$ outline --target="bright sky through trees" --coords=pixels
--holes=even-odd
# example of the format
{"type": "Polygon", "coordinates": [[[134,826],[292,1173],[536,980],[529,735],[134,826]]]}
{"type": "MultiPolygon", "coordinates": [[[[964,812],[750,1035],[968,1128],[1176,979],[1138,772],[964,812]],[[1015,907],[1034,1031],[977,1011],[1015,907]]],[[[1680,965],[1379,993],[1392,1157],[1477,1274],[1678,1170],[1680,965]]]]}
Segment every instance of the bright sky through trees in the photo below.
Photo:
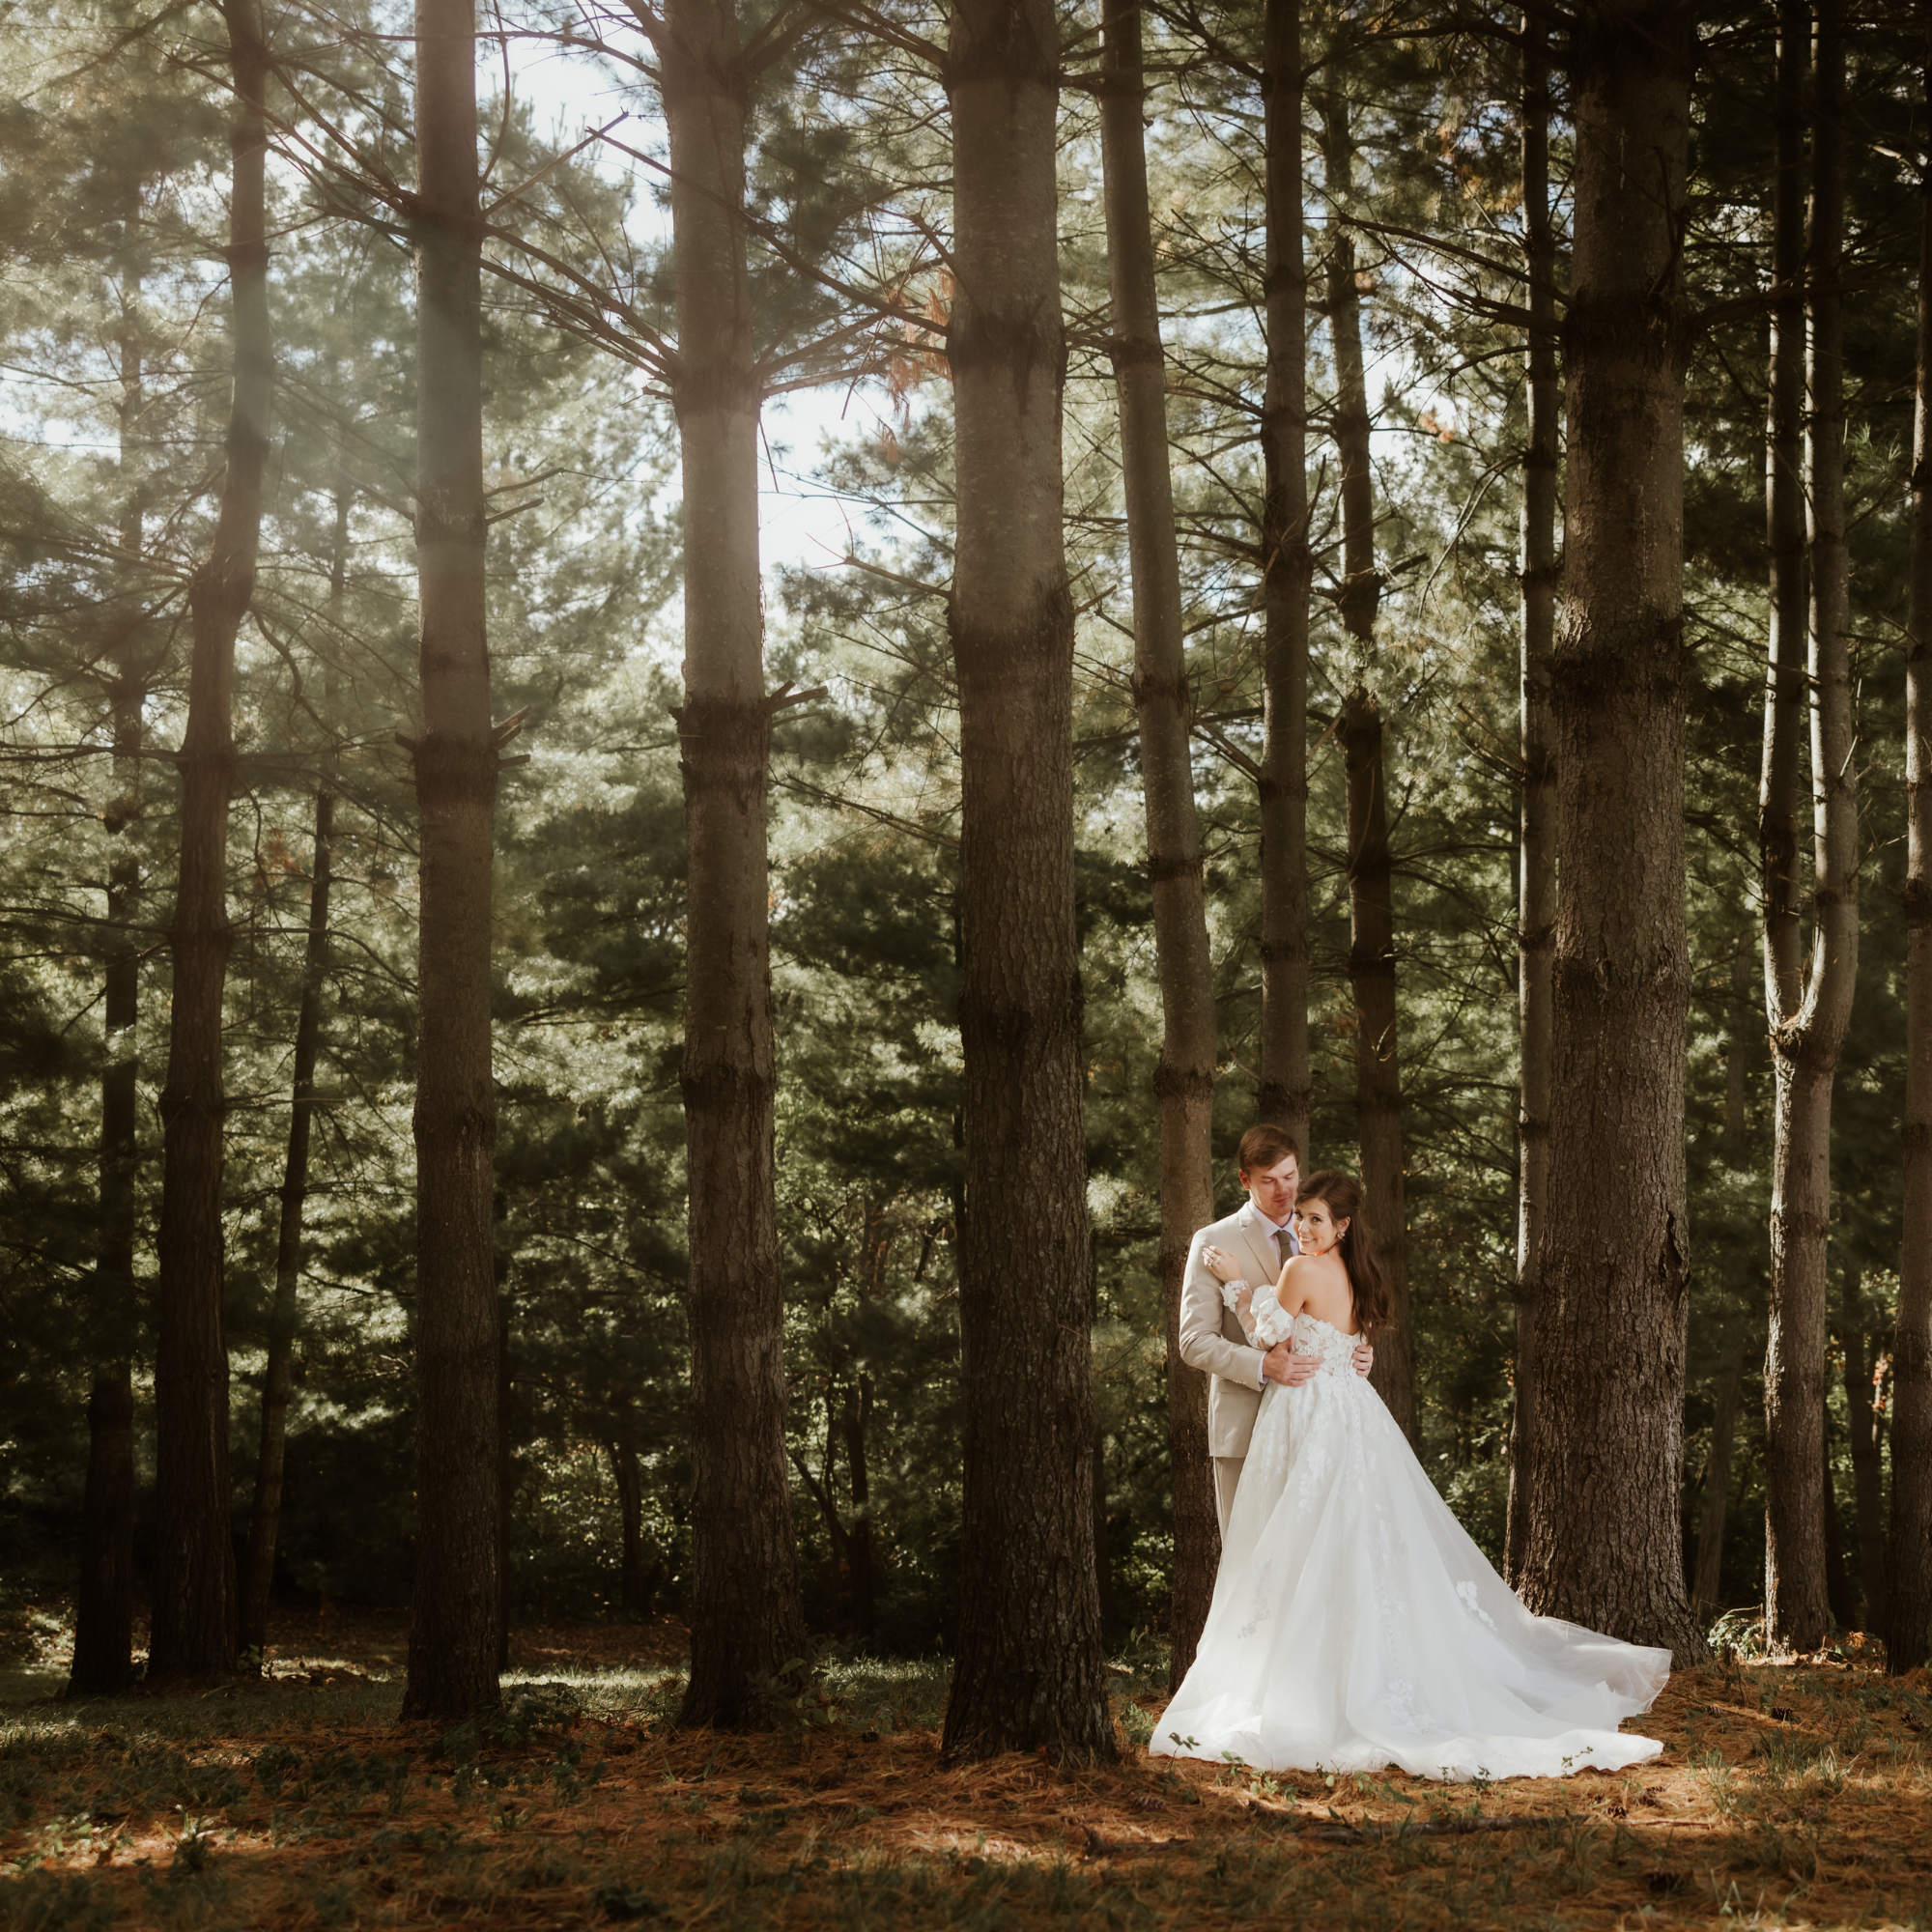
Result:
{"type": "MultiPolygon", "coordinates": [[[[859,513],[812,472],[823,440],[884,431],[875,384],[852,387],[801,390],[768,401],[762,416],[766,457],[760,473],[760,544],[765,573],[786,566],[832,567],[853,548],[853,527],[859,513]]],[[[532,108],[538,131],[564,148],[622,114],[631,119],[612,131],[617,138],[658,156],[664,151],[664,125],[649,95],[582,49],[561,50],[553,40],[509,36],[511,84],[515,97],[532,108]]],[[[661,198],[661,181],[614,149],[599,145],[587,151],[603,173],[634,182],[633,227],[668,242],[668,213],[661,198]]],[[[491,94],[499,94],[503,73],[500,51],[485,40],[478,71],[485,127],[492,123],[491,94]]],[[[667,500],[675,501],[675,478],[667,500]]]]}

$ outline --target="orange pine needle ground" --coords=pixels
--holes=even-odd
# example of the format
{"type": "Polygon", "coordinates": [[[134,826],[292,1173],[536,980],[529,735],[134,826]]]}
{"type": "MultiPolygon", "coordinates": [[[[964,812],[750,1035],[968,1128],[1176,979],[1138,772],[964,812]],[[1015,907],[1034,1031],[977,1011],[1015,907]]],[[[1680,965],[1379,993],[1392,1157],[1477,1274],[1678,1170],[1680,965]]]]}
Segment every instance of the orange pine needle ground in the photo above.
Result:
{"type": "MultiPolygon", "coordinates": [[[[943,1666],[835,1662],[776,1736],[672,1733],[679,1633],[674,1625],[522,1633],[502,1720],[494,1726],[398,1725],[403,1632],[392,1620],[341,1618],[281,1631],[265,1682],[71,1707],[52,1698],[59,1661],[1,1684],[0,1928],[439,1926],[972,1927],[1231,1925],[1247,1919],[1343,1926],[1932,1925],[1932,1680],[1889,1680],[1850,1658],[1679,1675],[1647,1723],[1667,1754],[1634,1772],[1479,1787],[1387,1776],[1261,1776],[1238,1767],[1150,1760],[1130,1742],[1117,1767],[1073,1771],[1022,1755],[945,1769],[936,1755],[943,1666]]],[[[1163,1700],[1156,1686],[1117,1666],[1122,1735],[1144,1741],[1163,1700]]]]}

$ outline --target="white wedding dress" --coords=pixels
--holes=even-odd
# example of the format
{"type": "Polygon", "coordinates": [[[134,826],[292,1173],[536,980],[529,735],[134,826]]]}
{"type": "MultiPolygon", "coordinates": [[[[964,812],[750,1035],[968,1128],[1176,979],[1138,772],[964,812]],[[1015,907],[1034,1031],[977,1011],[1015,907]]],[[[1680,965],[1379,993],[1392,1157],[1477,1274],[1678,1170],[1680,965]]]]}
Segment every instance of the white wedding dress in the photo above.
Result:
{"type": "MultiPolygon", "coordinates": [[[[1267,1386],[1236,1495],[1209,1614],[1194,1663],[1154,1731],[1153,1754],[1236,1759],[1262,1770],[1377,1771],[1388,1766],[1444,1779],[1560,1775],[1584,1768],[1618,1769],[1660,1755],[1660,1741],[1618,1733],[1619,1720],[1649,1708],[1669,1677],[1670,1652],[1634,1646],[1559,1620],[1532,1615],[1501,1579],[1437,1494],[1378,1395],[1351,1368],[1355,1340],[1305,1312],[1293,1320],[1294,1349],[1320,1356],[1321,1369],[1299,1387],[1267,1386]]],[[[1255,1296],[1264,1340],[1283,1328],[1271,1287],[1255,1296]]]]}

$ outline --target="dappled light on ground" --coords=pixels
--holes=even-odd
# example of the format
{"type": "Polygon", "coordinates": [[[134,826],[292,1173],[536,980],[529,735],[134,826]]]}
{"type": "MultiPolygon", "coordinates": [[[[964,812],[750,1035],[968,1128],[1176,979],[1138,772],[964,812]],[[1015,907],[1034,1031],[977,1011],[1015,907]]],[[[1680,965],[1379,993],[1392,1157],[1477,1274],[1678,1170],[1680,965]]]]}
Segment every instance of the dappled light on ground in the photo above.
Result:
{"type": "Polygon", "coordinates": [[[1142,1755],[1163,1697],[1152,1653],[1112,1666],[1124,1752],[1119,1766],[1085,1770],[1013,1754],[972,1768],[941,1768],[936,1743],[948,1680],[944,1662],[829,1661],[817,1686],[787,1693],[779,1733],[753,1737],[672,1732],[680,1678],[673,1627],[522,1633],[501,1716],[463,1726],[400,1725],[401,1627],[364,1622],[345,1643],[277,1642],[269,1681],[72,1706],[45,1697],[0,1711],[0,1927],[458,1924],[526,1927],[653,1922],[728,1927],[1187,1925],[1254,1919],[1386,1926],[1743,1922],[1820,1926],[1932,1923],[1932,1678],[1890,1681],[1852,1662],[1720,1668],[1678,1676],[1644,1727],[1667,1743],[1663,1760],[1620,1775],[1453,1787],[1404,1776],[1277,1775],[1142,1755]]]}

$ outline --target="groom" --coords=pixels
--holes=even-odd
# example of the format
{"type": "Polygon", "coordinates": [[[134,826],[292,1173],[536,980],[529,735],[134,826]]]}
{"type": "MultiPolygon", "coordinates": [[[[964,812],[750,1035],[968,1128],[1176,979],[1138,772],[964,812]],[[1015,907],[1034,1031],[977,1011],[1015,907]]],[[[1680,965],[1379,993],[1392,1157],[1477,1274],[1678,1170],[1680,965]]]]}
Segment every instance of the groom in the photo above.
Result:
{"type": "MultiPolygon", "coordinates": [[[[1292,1387],[1310,1378],[1320,1368],[1315,1356],[1293,1354],[1291,1341],[1264,1350],[1250,1345],[1204,1257],[1211,1247],[1231,1256],[1249,1284],[1272,1283],[1298,1247],[1292,1224],[1299,1180],[1299,1151],[1294,1141],[1280,1128],[1264,1122],[1249,1128],[1237,1146],[1237,1177],[1248,1199],[1235,1214],[1199,1230],[1191,1244],[1183,1282],[1179,1347],[1183,1362],[1208,1376],[1208,1436],[1220,1530],[1225,1539],[1236,1486],[1267,1379],[1292,1387]]],[[[1374,1350],[1365,1343],[1353,1354],[1357,1374],[1368,1375],[1374,1350]]]]}

